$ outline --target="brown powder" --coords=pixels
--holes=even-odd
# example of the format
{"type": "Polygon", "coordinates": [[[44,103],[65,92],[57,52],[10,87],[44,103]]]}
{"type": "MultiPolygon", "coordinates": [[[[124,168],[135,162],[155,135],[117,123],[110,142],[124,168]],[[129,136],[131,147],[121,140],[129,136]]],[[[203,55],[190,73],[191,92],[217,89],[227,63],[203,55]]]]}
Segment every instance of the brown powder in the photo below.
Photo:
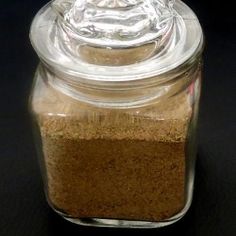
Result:
{"type": "Polygon", "coordinates": [[[184,143],[158,143],[154,141],[110,140],[79,140],[57,139],[47,137],[45,144],[44,149],[47,154],[46,163],[48,175],[49,195],[50,200],[55,207],[65,213],[73,217],[84,218],[88,217],[126,219],[137,220],[151,220],[155,221],[165,219],[177,213],[183,208],[184,200],[184,177],[185,173],[184,154],[184,143]]]}
{"type": "Polygon", "coordinates": [[[78,218],[94,217],[99,218],[158,221],[167,219],[176,214],[184,207],[185,201],[185,149],[187,130],[191,113],[191,109],[187,94],[181,94],[162,103],[143,108],[130,110],[122,110],[100,109],[85,105],[75,101],[64,95],[60,94],[54,90],[44,88],[44,96],[38,96],[34,103],[34,109],[37,113],[42,139],[48,185],[48,197],[51,204],[58,210],[71,217],[78,218]],[[52,112],[48,115],[47,110],[52,112]]]}

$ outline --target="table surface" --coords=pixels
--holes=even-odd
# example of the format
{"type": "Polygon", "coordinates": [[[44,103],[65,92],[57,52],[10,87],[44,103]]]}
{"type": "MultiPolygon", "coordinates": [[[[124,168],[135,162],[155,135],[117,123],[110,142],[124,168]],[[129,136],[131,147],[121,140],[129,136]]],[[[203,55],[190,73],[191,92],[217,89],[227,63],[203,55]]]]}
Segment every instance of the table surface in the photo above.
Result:
{"type": "Polygon", "coordinates": [[[0,156],[0,236],[50,236],[60,232],[72,235],[81,234],[126,232],[138,234],[147,233],[160,236],[178,234],[182,235],[225,236],[231,236],[236,235],[236,154],[235,148],[236,132],[236,101],[235,97],[236,91],[236,45],[235,20],[232,8],[228,9],[226,4],[215,3],[214,11],[209,1],[199,0],[186,1],[197,13],[205,31],[206,40],[204,65],[205,63],[198,135],[199,144],[196,171],[196,178],[193,202],[191,208],[183,219],[173,225],[161,229],[137,230],[93,228],[81,227],[65,221],[51,210],[46,203],[43,192],[43,188],[31,132],[30,119],[27,108],[27,103],[33,76],[38,60],[36,55],[30,45],[28,35],[30,23],[37,10],[47,2],[46,0],[14,0],[1,2],[0,17],[1,17],[0,26],[1,31],[0,36],[1,61],[0,66],[1,75],[0,86],[0,156]]]}

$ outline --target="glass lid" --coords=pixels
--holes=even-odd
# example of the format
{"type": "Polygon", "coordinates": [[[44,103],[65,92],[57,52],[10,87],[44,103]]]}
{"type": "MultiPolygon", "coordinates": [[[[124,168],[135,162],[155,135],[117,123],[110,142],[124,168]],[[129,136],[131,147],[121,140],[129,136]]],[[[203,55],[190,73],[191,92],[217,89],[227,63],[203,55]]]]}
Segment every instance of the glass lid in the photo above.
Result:
{"type": "Polygon", "coordinates": [[[124,81],[137,80],[148,77],[156,76],[172,70],[182,64],[198,52],[202,44],[202,30],[197,18],[190,8],[185,5],[182,1],[164,0],[56,0],[49,3],[40,10],[32,23],[30,35],[33,46],[43,62],[57,70],[75,77],[92,80],[107,81],[124,81]]]}

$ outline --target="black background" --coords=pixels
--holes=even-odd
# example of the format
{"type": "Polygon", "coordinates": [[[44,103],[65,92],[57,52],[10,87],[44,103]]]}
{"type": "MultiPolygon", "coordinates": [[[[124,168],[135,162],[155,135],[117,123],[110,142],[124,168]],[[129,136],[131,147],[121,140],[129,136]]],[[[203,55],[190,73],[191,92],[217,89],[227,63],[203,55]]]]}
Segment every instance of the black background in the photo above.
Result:
{"type": "Polygon", "coordinates": [[[102,229],[80,227],[67,222],[58,216],[48,207],[44,198],[43,188],[32,138],[30,122],[27,103],[33,76],[38,62],[38,58],[31,47],[28,37],[29,27],[35,13],[48,1],[44,0],[17,0],[1,1],[0,16],[0,110],[0,236],[49,236],[59,233],[71,235],[101,234],[126,233],[157,235],[171,235],[232,236],[236,235],[236,129],[236,101],[235,97],[236,91],[236,26],[234,9],[228,1],[186,0],[187,4],[192,7],[198,16],[205,32],[206,42],[204,60],[205,64],[198,137],[199,143],[194,196],[192,207],[184,218],[174,225],[159,229],[147,230],[136,230],[102,229]]]}

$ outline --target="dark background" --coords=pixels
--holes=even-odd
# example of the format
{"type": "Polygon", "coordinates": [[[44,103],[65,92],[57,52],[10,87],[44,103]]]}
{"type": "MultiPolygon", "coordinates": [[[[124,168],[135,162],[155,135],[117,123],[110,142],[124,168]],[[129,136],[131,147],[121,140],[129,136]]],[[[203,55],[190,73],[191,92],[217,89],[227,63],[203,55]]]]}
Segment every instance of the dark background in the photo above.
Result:
{"type": "Polygon", "coordinates": [[[198,137],[199,143],[194,196],[192,207],[184,218],[174,225],[159,229],[149,230],[124,230],[100,229],[81,227],[67,222],[58,216],[48,207],[44,198],[43,189],[31,132],[30,120],[28,112],[27,103],[31,85],[38,58],[31,47],[28,36],[29,27],[35,13],[48,1],[44,0],[13,0],[9,1],[1,1],[0,16],[0,70],[1,74],[0,79],[0,236],[49,236],[59,233],[71,235],[98,233],[109,234],[117,232],[121,234],[125,232],[139,234],[160,235],[171,235],[232,236],[236,235],[236,114],[235,110],[236,106],[236,35],[235,31],[236,27],[234,8],[226,1],[188,0],[184,1],[194,9],[199,18],[205,32],[206,43],[204,59],[205,65],[198,137]]]}

